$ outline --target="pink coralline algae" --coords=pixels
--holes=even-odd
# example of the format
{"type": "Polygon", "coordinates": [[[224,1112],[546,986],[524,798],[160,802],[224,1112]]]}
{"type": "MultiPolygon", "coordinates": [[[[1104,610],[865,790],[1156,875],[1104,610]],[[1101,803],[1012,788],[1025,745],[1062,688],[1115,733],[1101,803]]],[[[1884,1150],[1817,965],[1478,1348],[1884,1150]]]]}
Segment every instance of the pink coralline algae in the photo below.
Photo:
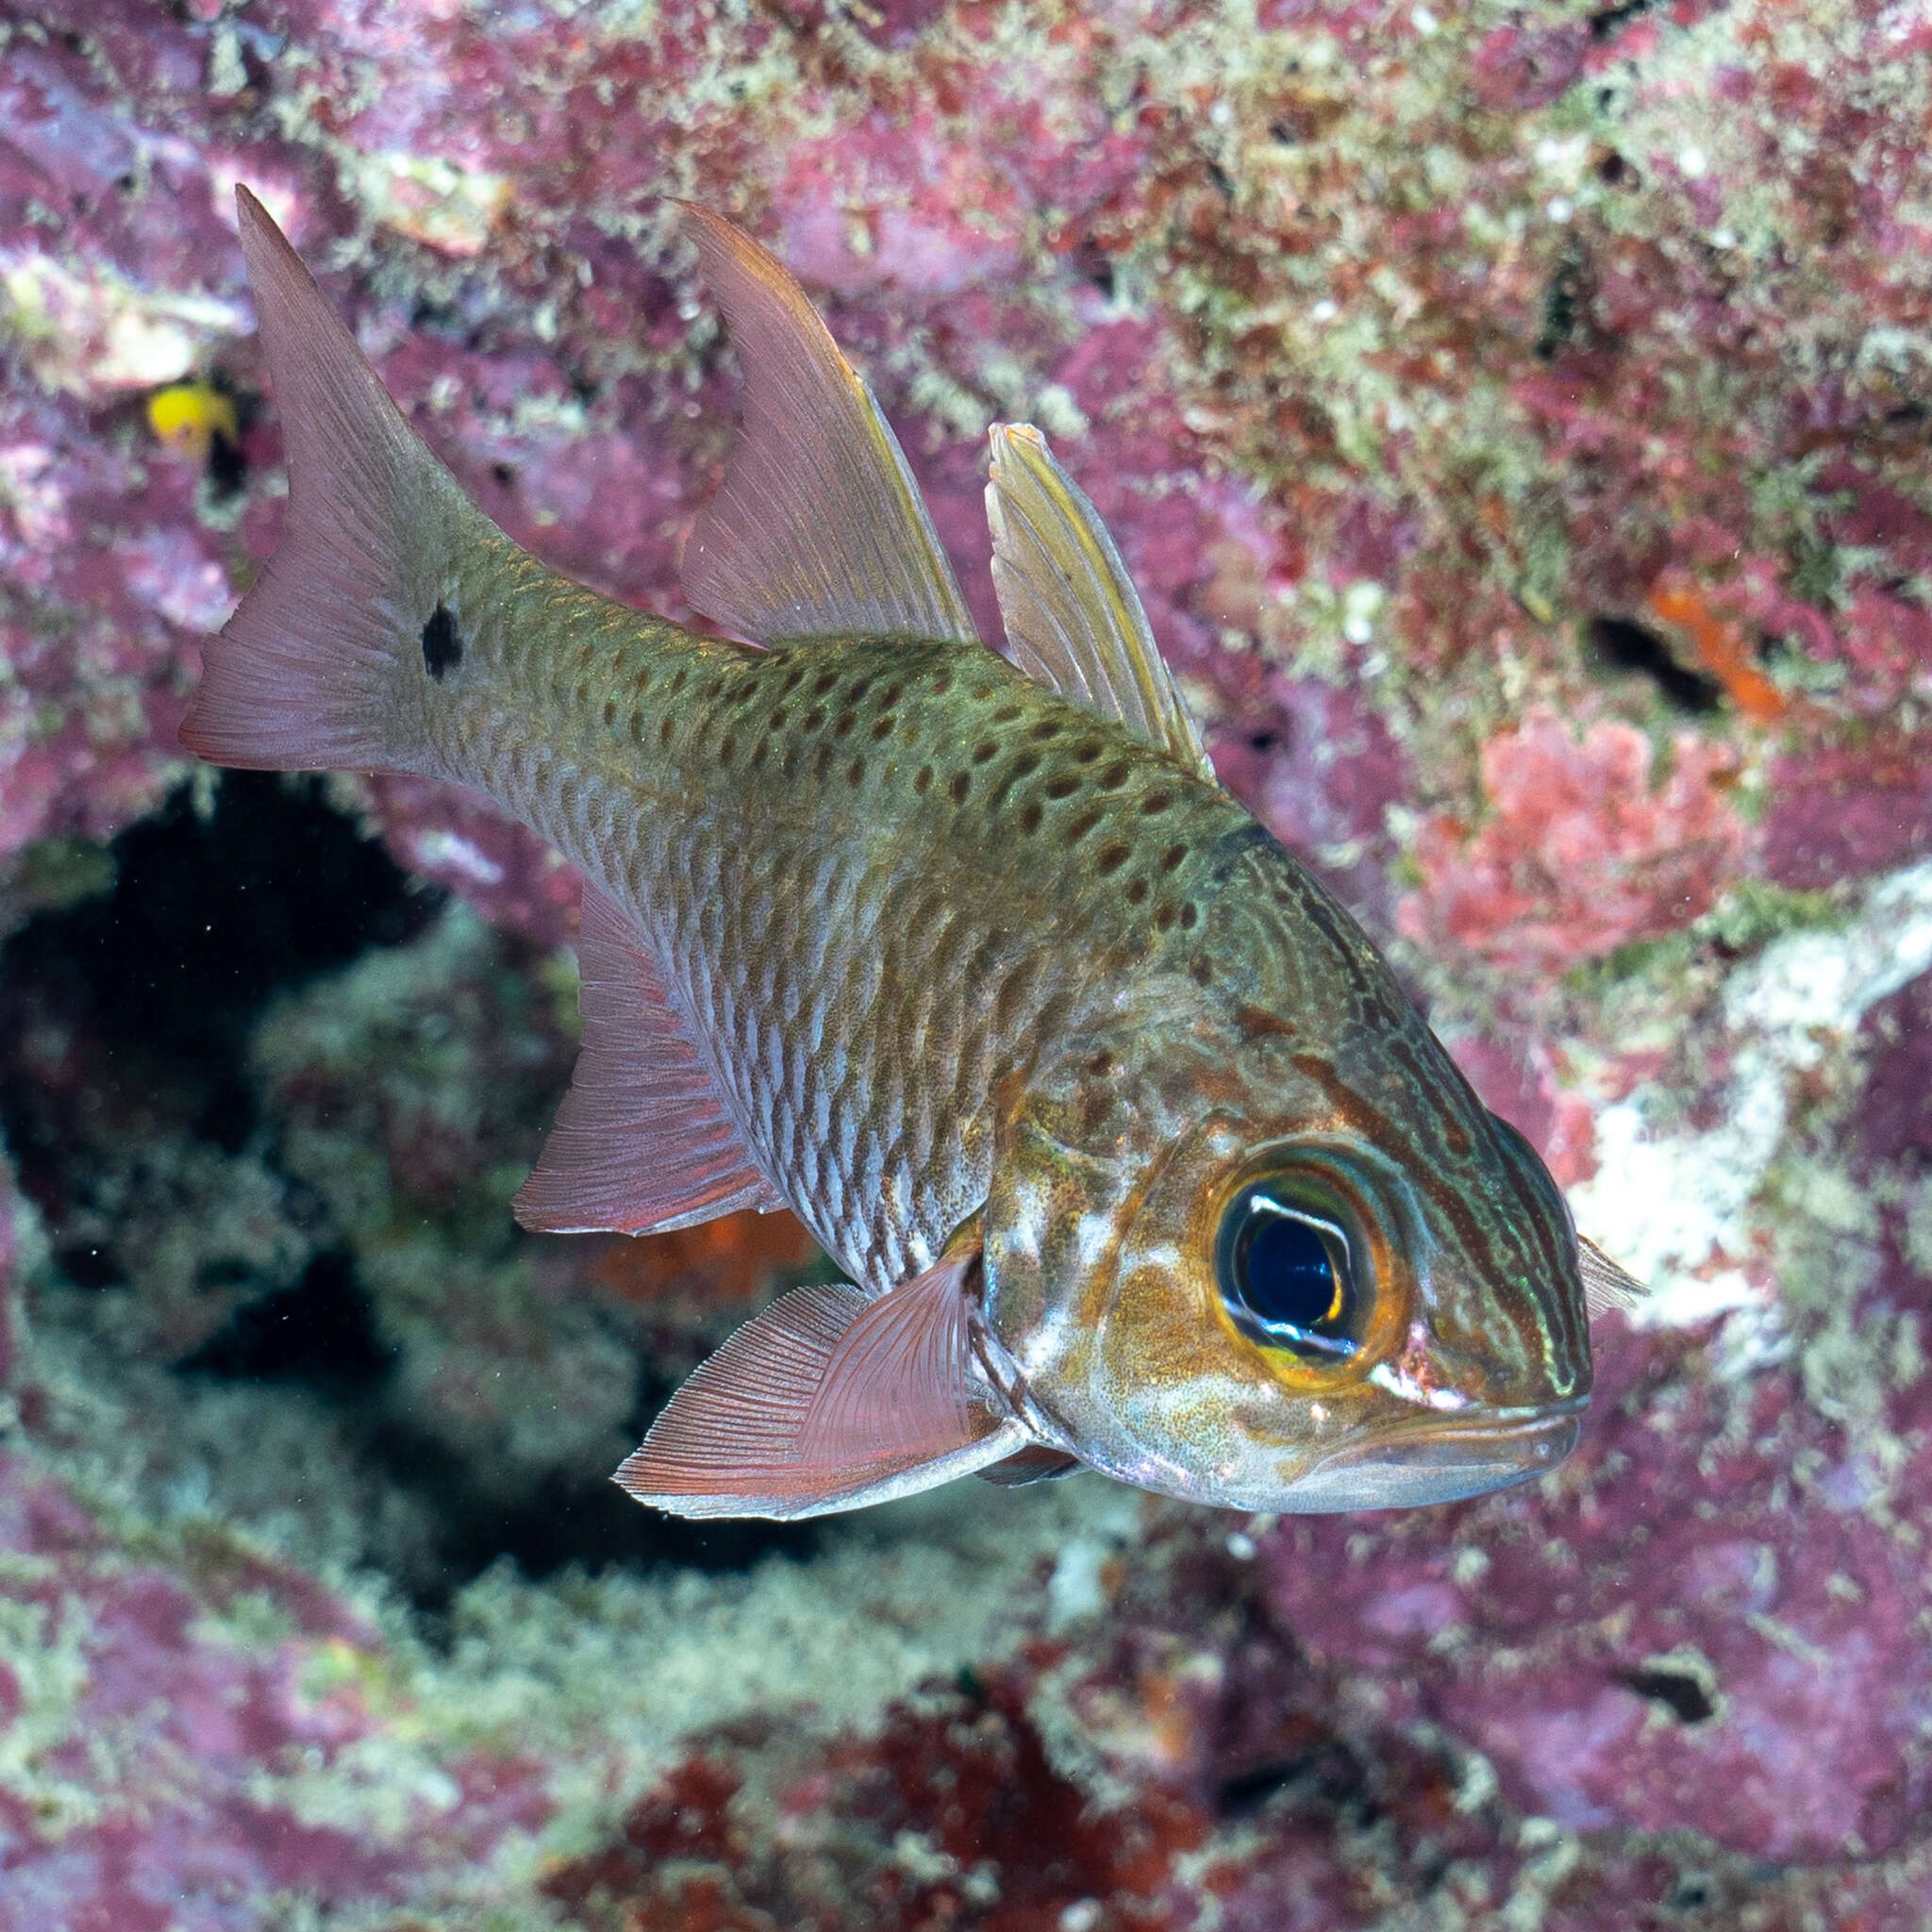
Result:
{"type": "Polygon", "coordinates": [[[1916,1634],[1924,1586],[1899,1536],[1859,1507],[1871,1481],[1857,1452],[1805,1413],[1786,1377],[1769,1376],[1752,1391],[1718,1396],[1687,1384],[1672,1351],[1623,1342],[1602,1366],[1607,1411],[1557,1488],[1521,1517],[1491,1510],[1448,1549],[1421,1519],[1299,1527],[1273,1543],[1266,1557],[1277,1609],[1324,1664],[1370,1674],[1391,1686],[1399,1707],[1441,1724],[1483,1752],[1513,1800],[1569,1829],[1690,1827],[1728,1850],[1764,1859],[1814,1865],[1889,1853],[1912,1830],[1925,1796],[1916,1740],[1932,1707],[1932,1664],[1916,1634]],[[1808,1477],[1791,1491],[1794,1460],[1808,1477]]]}
{"type": "Polygon", "coordinates": [[[1411,941],[1459,944],[1516,975],[1543,978],[1632,941],[1679,929],[1708,909],[1742,855],[1746,827],[1724,795],[1738,770],[1734,754],[1683,732],[1670,747],[1670,768],[1660,784],[1653,774],[1654,749],[1647,735],[1624,724],[1599,721],[1579,741],[1554,712],[1540,708],[1483,746],[1482,786],[1491,815],[1474,831],[1444,814],[1424,824],[1412,850],[1425,885],[1398,908],[1398,927],[1411,941]]]}
{"type": "Polygon", "coordinates": [[[376,1830],[303,1816],[301,1779],[355,1752],[385,1727],[358,1681],[380,1652],[370,1626],[308,1577],[210,1542],[189,1571],[142,1557],[67,1491],[8,1457],[0,1460],[0,1607],[33,1641],[0,1675],[0,1733],[15,1740],[0,1777],[0,1925],[13,1932],[69,1926],[127,1932],[222,1932],[246,1922],[247,1901],[296,1891],[327,1912],[383,1906],[423,1887],[424,1874],[487,1855],[506,1831],[541,1826],[546,1807],[525,1764],[480,1757],[448,1762],[415,1805],[376,1830]],[[284,1624],[286,1633],[266,1642],[224,1618],[250,1608],[284,1624]]]}
{"type": "Polygon", "coordinates": [[[1075,1932],[1147,1927],[1907,1932],[1932,1913],[1925,1574],[1932,1357],[1932,499],[1926,465],[1928,22],[1897,0],[1693,0],[1514,13],[1460,0],[1179,0],[1041,10],[918,0],[466,8],[442,0],[36,0],[0,20],[0,1928],[132,1932],[336,1917],[397,1932],[491,1924],[729,1932],[801,1924],[1075,1932]],[[1454,1509],[1322,1522],[1212,1517],[1083,1490],[962,1491],[898,1527],[674,1535],[604,1489],[610,1457],[743,1309],[812,1263],[795,1224],[748,1219],[653,1245],[525,1241],[508,1208],[567,1069],[574,875],[481,801],[419,776],[332,781],[327,799],[509,938],[359,859],[325,905],[233,832],[237,806],[349,838],[314,794],[192,773],[174,739],[200,647],[275,547],[286,478],[230,209],[241,180],[274,208],[420,430],[499,525],[557,569],[684,623],[679,548],[724,460],[739,377],[668,207],[680,196],[731,212],[795,267],[896,424],[984,634],[998,640],[981,495],[990,423],[1035,420],[1109,523],[1226,783],[1364,919],[1481,1092],[1541,1147],[1592,1240],[1659,1259],[1647,1333],[1602,1330],[1599,1393],[1575,1460],[1536,1489],[1454,1509]],[[158,441],[147,405],[182,381],[216,385],[238,428],[225,464],[158,441]],[[196,824],[195,869],[242,873],[218,908],[135,843],[196,824]]]}

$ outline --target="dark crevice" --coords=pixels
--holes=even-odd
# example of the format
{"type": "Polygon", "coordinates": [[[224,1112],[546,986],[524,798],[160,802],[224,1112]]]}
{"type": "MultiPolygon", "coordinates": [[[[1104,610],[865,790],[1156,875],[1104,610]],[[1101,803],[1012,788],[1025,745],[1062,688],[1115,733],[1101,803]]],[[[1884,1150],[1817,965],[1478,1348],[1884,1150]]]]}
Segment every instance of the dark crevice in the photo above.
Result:
{"type": "Polygon", "coordinates": [[[380,1342],[369,1299],[356,1279],[350,1257],[338,1251],[315,1255],[297,1284],[245,1302],[216,1333],[179,1364],[180,1374],[275,1382],[298,1382],[344,1396],[354,1396],[379,1384],[392,1365],[392,1354],[380,1342]]]}
{"type": "Polygon", "coordinates": [[[1357,1826],[1372,1823],[1376,1811],[1362,1763],[1340,1741],[1329,1741],[1291,1757],[1266,1761],[1224,1779],[1216,1790],[1215,1804],[1218,1815],[1228,1820],[1253,1815],[1280,1794],[1287,1794],[1295,1805],[1336,1817],[1345,1816],[1357,1826]]]}
{"type": "Polygon", "coordinates": [[[1661,1901],[1664,1908],[1674,1913],[1685,1914],[1702,1912],[1712,1905],[1716,1896],[1716,1889],[1708,1874],[1693,1873],[1680,1875],[1661,1901]]]}
{"type": "Polygon", "coordinates": [[[1577,333],[1584,293],[1584,263],[1574,251],[1566,254],[1556,269],[1545,291],[1541,325],[1533,350],[1539,360],[1553,361],[1561,350],[1574,342],[1577,333]]]}
{"type": "Polygon", "coordinates": [[[1670,1709],[1682,1722],[1690,1725],[1706,1722],[1715,1714],[1716,1705],[1707,1687],[1690,1671],[1656,1666],[1627,1672],[1620,1679],[1629,1690],[1670,1709]]]}
{"type": "Polygon", "coordinates": [[[555,1471],[508,1497],[498,1484],[484,1480],[450,1445],[391,1418],[371,1430],[366,1452],[387,1480],[433,1507],[436,1539],[416,1571],[398,1579],[418,1609],[435,1617],[447,1609],[456,1592],[505,1557],[525,1576],[538,1581],[574,1564],[591,1573],[661,1561],[709,1571],[738,1571],[773,1553],[809,1556],[819,1544],[819,1525],[752,1522],[694,1523],[647,1513],[611,1481],[609,1470],[555,1471]]]}
{"type": "Polygon", "coordinates": [[[210,436],[205,469],[217,498],[225,500],[240,493],[246,482],[247,467],[242,444],[218,428],[210,436]]]}
{"type": "Polygon", "coordinates": [[[441,894],[416,887],[378,845],[327,803],[319,779],[286,780],[270,774],[225,774],[206,818],[196,813],[189,787],[111,843],[115,884],[106,894],[34,918],[0,949],[0,1016],[10,1011],[25,987],[42,988],[111,1050],[125,1047],[184,1062],[236,1068],[244,1035],[267,999],[349,961],[369,946],[400,944],[424,931],[441,904],[441,894]]]}
{"type": "Polygon", "coordinates": [[[326,799],[320,781],[248,773],[225,774],[208,811],[198,812],[188,786],[108,848],[108,891],[36,915],[0,946],[0,1127],[29,1195],[55,1220],[90,1177],[80,1154],[107,1131],[185,1135],[237,1153],[258,1126],[257,1102],[243,1064],[249,1032],[267,1001],[350,960],[370,946],[400,944],[424,931],[441,904],[441,893],[417,886],[326,799]],[[71,1041],[53,1079],[35,1042],[52,1036],[71,1041]]]}
{"type": "Polygon", "coordinates": [[[1668,702],[1683,711],[1706,715],[1722,708],[1724,688],[1715,678],[1679,664],[1661,639],[1641,625],[1622,616],[1598,616],[1590,621],[1588,633],[1591,648],[1604,663],[1617,669],[1640,672],[1651,678],[1668,702]]]}
{"type": "Polygon", "coordinates": [[[125,1268],[112,1248],[90,1243],[74,1243],[58,1248],[53,1257],[66,1279],[74,1285],[86,1290],[99,1290],[120,1285],[125,1281],[125,1268]]]}
{"type": "Polygon", "coordinates": [[[1610,41],[1625,26],[1651,10],[1657,0],[1622,0],[1622,4],[1602,8],[1588,16],[1587,25],[1593,40],[1600,42],[1610,41]]]}

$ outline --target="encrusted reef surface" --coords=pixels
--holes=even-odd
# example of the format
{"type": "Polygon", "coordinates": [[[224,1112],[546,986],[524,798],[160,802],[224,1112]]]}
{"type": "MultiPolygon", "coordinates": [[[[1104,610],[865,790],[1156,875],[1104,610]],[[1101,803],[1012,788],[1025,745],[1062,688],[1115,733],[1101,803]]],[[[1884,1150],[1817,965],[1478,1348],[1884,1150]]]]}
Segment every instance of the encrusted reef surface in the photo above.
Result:
{"type": "Polygon", "coordinates": [[[1918,1927],[1932,1920],[1932,19],[1907,0],[1017,6],[921,1],[0,0],[0,1932],[237,1932],[245,1927],[1109,1932],[1117,1928],[1918,1927]],[[895,419],[989,636],[997,638],[979,497],[989,422],[1036,420],[1110,521],[1228,782],[1359,911],[1488,1097],[1543,1147],[1585,1229],[1657,1289],[1641,1326],[1601,1325],[1599,1396],[1577,1455],[1539,1487],[1456,1509],[1283,1523],[1184,1510],[1088,1480],[1004,1494],[974,1484],[824,1529],[681,1528],[630,1507],[603,1479],[676,1378],[766,1293],[823,1264],[783,1217],[637,1243],[519,1236],[507,1205],[569,1072],[574,879],[474,801],[416,781],[212,779],[174,744],[199,646],[274,545],[285,486],[229,207],[239,178],[279,215],[419,425],[494,519],[553,564],[677,618],[679,539],[719,470],[738,379],[663,198],[731,211],[798,270],[895,419]]]}

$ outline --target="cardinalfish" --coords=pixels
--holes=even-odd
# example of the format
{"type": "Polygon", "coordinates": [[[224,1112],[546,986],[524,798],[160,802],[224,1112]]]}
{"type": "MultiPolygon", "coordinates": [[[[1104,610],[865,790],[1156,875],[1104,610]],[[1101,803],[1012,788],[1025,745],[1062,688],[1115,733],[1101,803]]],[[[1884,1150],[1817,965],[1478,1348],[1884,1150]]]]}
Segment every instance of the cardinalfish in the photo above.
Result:
{"type": "Polygon", "coordinates": [[[1591,1383],[1589,1307],[1633,1286],[1574,1230],[1562,1196],[1529,1143],[1482,1105],[1344,908],[1220,785],[1107,528],[1032,426],[996,426],[987,498],[1007,656],[983,643],[888,421],[794,281],[767,251],[709,212],[683,216],[744,369],[743,428],[682,562],[689,602],[742,642],[698,635],[591,592],[546,568],[494,527],[416,435],[266,211],[242,190],[240,225],[289,455],[288,533],[207,657],[184,744],[223,766],[409,772],[481,789],[581,870],[582,1056],[517,1216],[534,1230],[645,1232],[789,1206],[851,1278],[785,1293],[689,1377],[616,1477],[640,1501],[687,1516],[804,1517],[908,1494],[969,1473],[1013,1483],[1085,1466],[1165,1495],[1262,1511],[1326,1511],[1447,1502],[1547,1472],[1573,1447],[1591,1383]]]}

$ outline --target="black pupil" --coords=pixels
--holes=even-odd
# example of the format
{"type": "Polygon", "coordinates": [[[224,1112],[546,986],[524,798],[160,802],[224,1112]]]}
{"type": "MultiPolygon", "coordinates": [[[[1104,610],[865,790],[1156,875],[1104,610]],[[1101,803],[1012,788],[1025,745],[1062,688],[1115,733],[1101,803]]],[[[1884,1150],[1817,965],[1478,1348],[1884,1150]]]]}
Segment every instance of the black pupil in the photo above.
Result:
{"type": "Polygon", "coordinates": [[[1243,1299],[1251,1311],[1263,1322],[1309,1331],[1328,1324],[1339,1311],[1337,1274],[1322,1236],[1307,1223],[1289,1216],[1263,1215],[1247,1248],[1243,1299]]]}
{"type": "Polygon", "coordinates": [[[1279,1198],[1279,1188],[1263,1184],[1236,1200],[1224,1220],[1217,1262],[1223,1297],[1240,1331],[1263,1346],[1287,1349],[1311,1358],[1347,1357],[1357,1351],[1360,1312],[1348,1240],[1340,1224],[1320,1213],[1303,1210],[1279,1198]]]}

